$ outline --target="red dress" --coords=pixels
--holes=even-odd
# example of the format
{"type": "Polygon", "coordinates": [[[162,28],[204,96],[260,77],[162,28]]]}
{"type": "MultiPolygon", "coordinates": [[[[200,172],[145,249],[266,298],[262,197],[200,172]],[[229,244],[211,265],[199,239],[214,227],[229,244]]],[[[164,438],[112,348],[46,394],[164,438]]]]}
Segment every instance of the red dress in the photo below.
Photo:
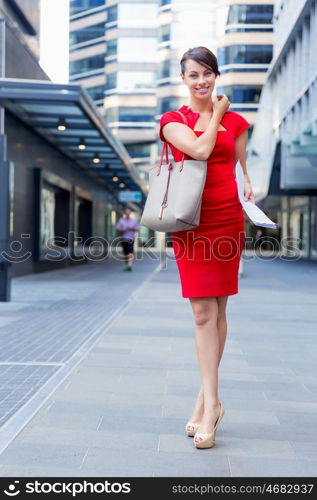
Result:
{"type": "MultiPolygon", "coordinates": [[[[244,245],[244,218],[243,209],[238,197],[237,186],[234,173],[234,167],[235,139],[251,125],[241,115],[228,109],[223,116],[221,123],[226,130],[218,131],[216,142],[207,164],[207,175],[202,197],[200,223],[198,227],[188,230],[172,232],[172,243],[180,277],[183,297],[226,296],[238,293],[238,274],[241,252],[244,245]]],[[[163,114],[160,121],[160,139],[165,142],[162,130],[166,123],[175,121],[185,123],[176,111],[168,111],[163,114]]],[[[187,117],[189,127],[193,128],[200,114],[194,112],[186,105],[178,109],[187,117]]],[[[175,161],[181,161],[183,154],[168,142],[175,161]]],[[[198,137],[204,131],[194,131],[198,137]]],[[[185,154],[185,159],[192,158],[185,154]]]]}

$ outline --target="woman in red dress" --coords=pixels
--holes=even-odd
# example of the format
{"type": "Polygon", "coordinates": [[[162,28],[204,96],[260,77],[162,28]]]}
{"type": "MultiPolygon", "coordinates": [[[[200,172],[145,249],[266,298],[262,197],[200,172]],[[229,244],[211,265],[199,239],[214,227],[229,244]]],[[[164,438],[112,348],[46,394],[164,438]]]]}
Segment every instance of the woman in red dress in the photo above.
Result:
{"type": "Polygon", "coordinates": [[[218,396],[218,369],[224,348],[227,333],[226,310],[228,296],[238,293],[238,272],[241,253],[244,243],[244,219],[242,206],[239,200],[234,171],[236,162],[240,161],[244,173],[245,199],[254,203],[254,197],[246,166],[247,129],[250,125],[241,115],[228,109],[230,103],[226,96],[213,100],[211,98],[216,78],[219,74],[217,59],[211,51],[204,47],[195,47],[184,54],[181,60],[181,78],[188,88],[190,96],[189,106],[183,106],[178,110],[186,116],[188,125],[184,123],[181,116],[176,111],[169,111],[163,114],[160,121],[160,139],[169,143],[175,161],[181,161],[184,152],[186,159],[207,160],[207,176],[202,198],[200,224],[197,228],[172,233],[172,242],[181,282],[183,297],[189,298],[195,319],[195,340],[201,379],[201,386],[192,415],[186,426],[186,434],[194,437],[194,443],[197,448],[208,448],[214,445],[216,428],[224,413],[224,408],[218,396]]]}

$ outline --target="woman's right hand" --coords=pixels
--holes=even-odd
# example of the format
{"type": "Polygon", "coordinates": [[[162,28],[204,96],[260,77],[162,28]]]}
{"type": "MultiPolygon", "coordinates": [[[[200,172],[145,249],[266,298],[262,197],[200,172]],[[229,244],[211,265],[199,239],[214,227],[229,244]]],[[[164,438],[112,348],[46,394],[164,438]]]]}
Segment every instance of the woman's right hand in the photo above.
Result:
{"type": "Polygon", "coordinates": [[[227,97],[228,96],[222,95],[217,95],[217,100],[216,98],[213,102],[213,112],[215,112],[222,116],[226,112],[229,107],[231,103],[227,97]]]}

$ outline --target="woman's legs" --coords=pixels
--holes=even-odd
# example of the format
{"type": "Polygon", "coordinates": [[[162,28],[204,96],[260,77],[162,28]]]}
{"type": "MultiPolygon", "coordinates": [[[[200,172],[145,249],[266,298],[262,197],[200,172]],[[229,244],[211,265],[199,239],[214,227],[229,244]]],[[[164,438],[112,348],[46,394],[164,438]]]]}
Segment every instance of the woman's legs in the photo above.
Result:
{"type": "Polygon", "coordinates": [[[201,422],[200,432],[208,432],[208,430],[204,430],[204,426],[210,426],[210,420],[217,420],[219,408],[218,387],[218,369],[224,349],[227,331],[226,312],[226,307],[228,296],[222,297],[211,297],[191,298],[190,300],[195,319],[196,327],[196,348],[198,357],[201,376],[201,386],[190,421],[197,422],[201,422]],[[205,412],[205,422],[203,425],[203,418],[205,412]]]}
{"type": "Polygon", "coordinates": [[[217,297],[218,303],[218,315],[217,322],[219,338],[219,356],[218,367],[220,364],[224,349],[227,335],[227,328],[226,309],[228,298],[228,296],[224,296],[220,297],[217,297]]]}

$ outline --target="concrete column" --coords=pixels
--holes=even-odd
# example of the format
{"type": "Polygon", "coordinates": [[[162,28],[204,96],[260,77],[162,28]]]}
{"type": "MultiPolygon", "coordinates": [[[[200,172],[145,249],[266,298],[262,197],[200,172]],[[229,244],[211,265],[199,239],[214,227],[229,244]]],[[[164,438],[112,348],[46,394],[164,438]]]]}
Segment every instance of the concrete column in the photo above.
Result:
{"type": "MultiPolygon", "coordinates": [[[[7,258],[10,235],[10,227],[9,223],[10,209],[9,179],[10,175],[10,167],[7,161],[7,145],[4,122],[5,116],[4,108],[0,105],[0,301],[10,301],[11,297],[11,275],[12,269],[11,264],[7,258]]],[[[5,77],[5,30],[6,28],[4,19],[0,19],[0,76],[5,77]]]]}

